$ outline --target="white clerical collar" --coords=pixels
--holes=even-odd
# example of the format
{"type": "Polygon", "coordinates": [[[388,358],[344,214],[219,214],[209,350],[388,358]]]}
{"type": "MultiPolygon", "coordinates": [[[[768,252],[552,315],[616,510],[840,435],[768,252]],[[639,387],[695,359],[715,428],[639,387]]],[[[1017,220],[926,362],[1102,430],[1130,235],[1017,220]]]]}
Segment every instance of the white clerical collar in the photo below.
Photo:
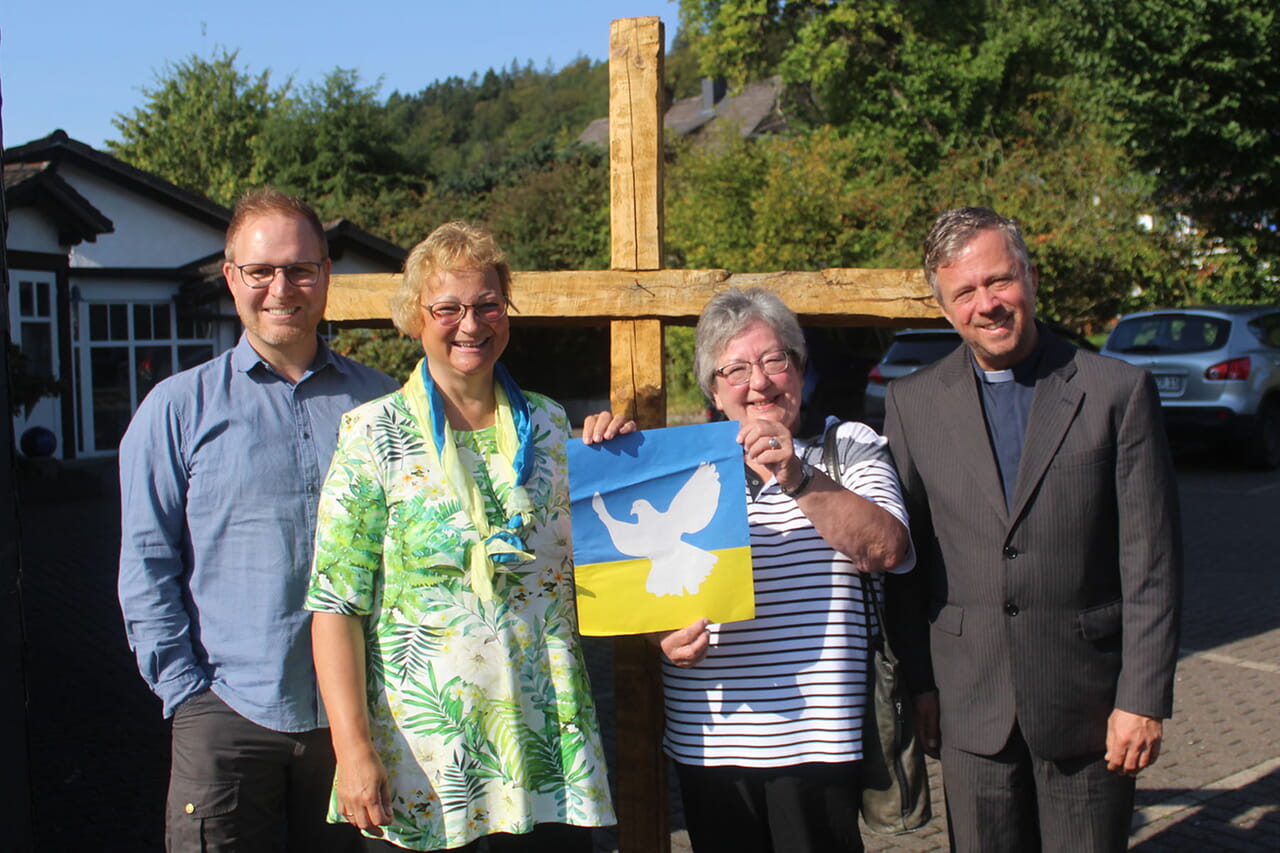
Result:
{"type": "Polygon", "coordinates": [[[990,384],[996,384],[1010,382],[1014,381],[1014,373],[1012,369],[996,370],[996,371],[982,370],[984,381],[990,384]]]}

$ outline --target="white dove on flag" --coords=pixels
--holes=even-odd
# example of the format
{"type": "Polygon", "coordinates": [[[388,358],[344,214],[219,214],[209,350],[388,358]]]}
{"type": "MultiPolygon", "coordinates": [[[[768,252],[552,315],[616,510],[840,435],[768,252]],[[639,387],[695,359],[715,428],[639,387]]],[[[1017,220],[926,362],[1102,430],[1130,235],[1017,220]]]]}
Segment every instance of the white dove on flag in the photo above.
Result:
{"type": "Polygon", "coordinates": [[[656,596],[696,594],[720,558],[716,555],[683,541],[683,536],[699,532],[711,522],[718,507],[720,492],[720,478],[714,465],[703,461],[676,494],[666,512],[657,511],[649,501],[641,499],[632,504],[631,515],[638,520],[634,523],[620,521],[611,517],[598,491],[593,495],[592,508],[605,526],[616,549],[626,556],[649,559],[652,565],[646,580],[646,590],[656,596]]]}

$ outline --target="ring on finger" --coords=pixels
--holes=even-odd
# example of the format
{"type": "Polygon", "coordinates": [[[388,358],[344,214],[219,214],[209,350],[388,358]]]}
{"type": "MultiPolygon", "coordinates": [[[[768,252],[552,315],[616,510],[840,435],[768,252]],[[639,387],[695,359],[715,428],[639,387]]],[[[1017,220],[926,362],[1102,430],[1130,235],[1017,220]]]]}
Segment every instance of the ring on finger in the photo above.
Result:
{"type": "Polygon", "coordinates": [[[769,438],[768,446],[772,449],[779,449],[781,445],[777,439],[773,437],[769,438]]]}

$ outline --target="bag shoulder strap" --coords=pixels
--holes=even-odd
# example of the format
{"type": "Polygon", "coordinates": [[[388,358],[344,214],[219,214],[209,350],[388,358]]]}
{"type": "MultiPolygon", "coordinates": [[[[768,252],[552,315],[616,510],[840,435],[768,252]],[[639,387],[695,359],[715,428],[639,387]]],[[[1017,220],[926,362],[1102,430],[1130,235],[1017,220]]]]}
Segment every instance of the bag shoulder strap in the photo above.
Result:
{"type": "MultiPolygon", "coordinates": [[[[883,608],[881,604],[873,582],[867,573],[859,573],[864,601],[871,602],[879,631],[884,656],[893,665],[897,665],[897,658],[890,647],[884,627],[885,623],[883,608]]],[[[839,427],[838,423],[825,430],[823,441],[823,454],[827,475],[842,485],[842,476],[837,432],[839,427]]]]}

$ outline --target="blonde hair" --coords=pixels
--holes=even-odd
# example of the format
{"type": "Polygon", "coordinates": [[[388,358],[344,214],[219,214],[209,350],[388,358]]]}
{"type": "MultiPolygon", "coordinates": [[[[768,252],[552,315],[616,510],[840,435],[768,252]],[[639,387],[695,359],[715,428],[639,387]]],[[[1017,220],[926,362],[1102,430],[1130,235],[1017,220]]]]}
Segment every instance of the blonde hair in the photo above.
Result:
{"type": "Polygon", "coordinates": [[[421,307],[422,297],[430,281],[442,273],[463,270],[480,270],[491,267],[497,272],[503,298],[510,303],[511,271],[504,252],[497,246],[491,231],[462,221],[452,221],[439,226],[413,248],[406,259],[399,288],[391,301],[391,313],[394,324],[401,333],[415,338],[421,335],[424,322],[421,307]]]}

